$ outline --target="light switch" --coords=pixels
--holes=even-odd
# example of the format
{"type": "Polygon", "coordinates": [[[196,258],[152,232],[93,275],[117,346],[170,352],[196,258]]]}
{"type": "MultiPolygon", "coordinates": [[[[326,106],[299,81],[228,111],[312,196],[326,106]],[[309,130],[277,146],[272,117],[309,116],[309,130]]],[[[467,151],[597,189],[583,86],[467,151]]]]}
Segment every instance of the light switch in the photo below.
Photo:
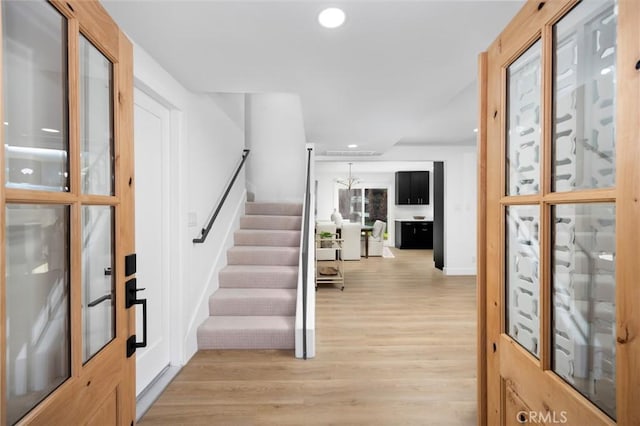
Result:
{"type": "Polygon", "coordinates": [[[189,227],[193,227],[197,226],[197,216],[196,212],[188,212],[188,225],[189,227]]]}

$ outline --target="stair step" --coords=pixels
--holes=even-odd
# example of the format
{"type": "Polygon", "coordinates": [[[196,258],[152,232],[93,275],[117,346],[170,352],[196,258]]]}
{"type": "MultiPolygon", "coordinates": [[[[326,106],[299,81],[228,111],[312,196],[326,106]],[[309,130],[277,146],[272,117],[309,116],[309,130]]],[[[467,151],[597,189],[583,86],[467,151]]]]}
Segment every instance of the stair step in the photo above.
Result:
{"type": "Polygon", "coordinates": [[[247,202],[245,205],[245,214],[250,215],[270,215],[293,216],[302,216],[302,203],[288,203],[266,202],[247,202]]]}
{"type": "Polygon", "coordinates": [[[258,246],[235,246],[227,251],[227,260],[228,265],[298,265],[299,257],[299,247],[280,247],[258,246]]]}
{"type": "Polygon", "coordinates": [[[295,349],[295,316],[302,216],[302,205],[297,203],[249,202],[245,206],[245,215],[240,218],[240,229],[234,233],[235,246],[227,251],[227,265],[219,273],[219,288],[209,299],[210,316],[197,328],[198,349],[295,349]]]}
{"type": "Polygon", "coordinates": [[[295,345],[295,336],[294,332],[295,322],[295,317],[291,316],[211,316],[202,324],[198,327],[197,334],[198,345],[199,349],[293,349],[295,345]]]}
{"type": "Polygon", "coordinates": [[[219,284],[220,288],[297,288],[298,274],[298,266],[262,265],[228,265],[221,270],[219,274],[219,284]]]}
{"type": "Polygon", "coordinates": [[[296,289],[273,289],[251,288],[247,289],[239,288],[219,288],[209,299],[209,309],[210,315],[220,316],[224,315],[237,316],[271,316],[275,315],[290,316],[295,315],[296,303],[296,289]]]}
{"type": "Polygon", "coordinates": [[[252,230],[248,229],[240,229],[234,233],[234,241],[237,246],[286,246],[295,247],[300,245],[300,230],[270,230],[256,229],[252,230]]]}
{"type": "Polygon", "coordinates": [[[268,215],[247,215],[245,216],[241,216],[240,221],[240,228],[243,229],[284,230],[301,230],[302,216],[268,215]]]}

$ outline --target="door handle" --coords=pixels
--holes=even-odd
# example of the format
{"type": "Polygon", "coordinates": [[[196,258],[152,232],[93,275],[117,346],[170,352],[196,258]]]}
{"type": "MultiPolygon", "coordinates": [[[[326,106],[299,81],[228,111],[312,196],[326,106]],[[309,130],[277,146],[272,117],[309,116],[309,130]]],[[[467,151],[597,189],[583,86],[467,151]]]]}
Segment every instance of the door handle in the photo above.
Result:
{"type": "Polygon", "coordinates": [[[106,294],[108,295],[104,295],[88,303],[87,307],[92,307],[96,306],[101,303],[105,301],[113,299],[111,294],[106,294]]]}
{"type": "Polygon", "coordinates": [[[137,292],[146,289],[142,288],[137,288],[137,281],[135,277],[127,281],[125,285],[126,289],[125,301],[126,309],[138,304],[142,305],[143,313],[143,336],[141,342],[137,342],[135,333],[127,339],[127,357],[131,357],[135,352],[137,348],[142,348],[147,346],[147,299],[137,299],[137,292]]]}

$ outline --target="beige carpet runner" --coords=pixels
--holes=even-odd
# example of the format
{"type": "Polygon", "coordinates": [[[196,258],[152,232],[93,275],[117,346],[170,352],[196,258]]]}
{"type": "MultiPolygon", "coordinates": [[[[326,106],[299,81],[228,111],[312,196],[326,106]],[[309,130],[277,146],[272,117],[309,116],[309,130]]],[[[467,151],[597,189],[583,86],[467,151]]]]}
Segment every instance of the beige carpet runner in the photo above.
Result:
{"type": "Polygon", "coordinates": [[[209,297],[209,318],[198,328],[197,335],[199,349],[294,349],[295,315],[302,205],[290,203],[247,202],[245,209],[245,215],[240,220],[240,229],[234,233],[234,245],[227,253],[227,266],[219,272],[219,289],[209,297]]]}

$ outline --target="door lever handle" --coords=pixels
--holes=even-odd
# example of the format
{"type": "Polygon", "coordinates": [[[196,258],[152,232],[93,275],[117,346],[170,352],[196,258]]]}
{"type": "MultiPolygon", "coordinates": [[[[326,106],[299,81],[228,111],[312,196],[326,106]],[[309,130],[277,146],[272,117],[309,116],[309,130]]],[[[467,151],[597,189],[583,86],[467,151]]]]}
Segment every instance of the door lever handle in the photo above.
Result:
{"type": "Polygon", "coordinates": [[[106,294],[108,295],[104,295],[88,303],[87,307],[92,307],[96,306],[105,301],[113,299],[111,294],[106,294]]]}

